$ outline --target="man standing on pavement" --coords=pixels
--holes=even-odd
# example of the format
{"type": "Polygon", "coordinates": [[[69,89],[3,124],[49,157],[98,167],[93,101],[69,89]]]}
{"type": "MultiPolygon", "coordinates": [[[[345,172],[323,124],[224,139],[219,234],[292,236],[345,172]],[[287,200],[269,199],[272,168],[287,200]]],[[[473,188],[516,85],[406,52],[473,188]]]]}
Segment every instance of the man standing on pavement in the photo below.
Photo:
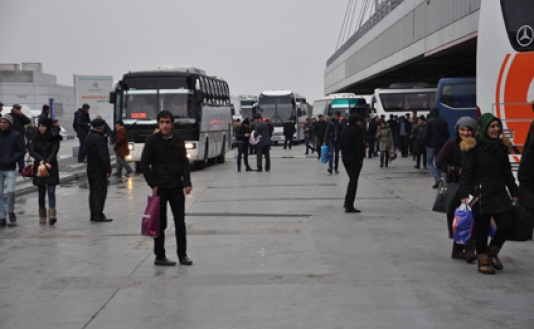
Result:
{"type": "Polygon", "coordinates": [[[326,116],[320,115],[319,114],[319,119],[316,125],[315,134],[316,138],[317,160],[320,160],[321,150],[321,145],[322,147],[324,141],[327,123],[328,119],[326,116]]]}
{"type": "Polygon", "coordinates": [[[270,125],[267,123],[262,121],[262,117],[259,114],[255,116],[254,123],[254,131],[257,135],[261,135],[260,141],[256,144],[257,162],[257,172],[263,172],[262,162],[262,158],[264,154],[266,159],[265,168],[268,173],[271,167],[270,156],[271,140],[270,125]]]}
{"type": "Polygon", "coordinates": [[[348,121],[349,125],[340,133],[340,146],[342,154],[342,161],[349,177],[349,183],[348,183],[344,206],[347,213],[360,212],[360,210],[355,208],[354,205],[358,184],[359,177],[365,156],[365,148],[362,131],[360,127],[361,119],[357,114],[351,114],[348,121]]]}
{"type": "Polygon", "coordinates": [[[430,170],[436,183],[431,187],[438,188],[438,184],[441,180],[441,173],[434,165],[434,161],[437,157],[442,147],[449,138],[449,131],[447,122],[439,116],[439,109],[433,108],[428,115],[429,119],[426,124],[423,134],[426,148],[427,148],[427,166],[430,170]]]}
{"type": "Polygon", "coordinates": [[[325,133],[324,142],[325,145],[328,145],[329,157],[329,167],[327,171],[331,174],[333,167],[337,175],[339,173],[338,169],[339,165],[339,139],[341,131],[343,128],[343,124],[340,123],[340,111],[335,111],[334,116],[327,124],[325,133]]]}
{"type": "Polygon", "coordinates": [[[125,157],[129,155],[128,143],[128,139],[126,130],[122,121],[117,121],[115,125],[116,130],[115,133],[115,142],[113,145],[115,149],[117,165],[116,172],[115,176],[120,179],[122,175],[122,169],[125,168],[126,172],[125,176],[129,177],[132,171],[132,169],[129,164],[126,160],[125,157]]]}
{"type": "Polygon", "coordinates": [[[152,188],[153,195],[160,196],[160,229],[159,236],[154,241],[155,265],[166,266],[173,266],[177,263],[167,259],[164,246],[165,240],[165,230],[167,226],[167,202],[169,202],[174,218],[178,260],[181,265],[192,265],[192,261],[187,256],[186,228],[185,223],[185,194],[189,194],[192,189],[190,178],[190,171],[184,139],[179,133],[173,132],[174,122],[174,115],[167,111],[161,111],[157,117],[159,131],[147,137],[141,159],[141,168],[147,184],[152,188]]]}
{"type": "Polygon", "coordinates": [[[287,147],[288,142],[289,144],[289,149],[291,149],[292,143],[292,139],[295,132],[295,126],[290,116],[285,124],[284,122],[283,129],[283,133],[285,138],[284,143],[284,147],[282,148],[286,149],[287,147]]]}
{"type": "Polygon", "coordinates": [[[85,139],[84,138],[87,156],[87,173],[89,188],[89,196],[90,220],[94,222],[108,222],[113,220],[106,217],[103,212],[107,195],[108,182],[107,180],[111,175],[112,171],[108,147],[104,134],[104,120],[96,118],[91,123],[91,131],[85,139]]]}
{"type": "MultiPolygon", "coordinates": [[[[24,142],[25,130],[25,125],[31,124],[31,120],[27,117],[21,112],[21,106],[18,104],[14,104],[11,111],[11,116],[13,119],[12,129],[18,132],[22,137],[24,142]]],[[[19,173],[21,173],[25,165],[24,156],[18,160],[19,173]]]]}
{"type": "Polygon", "coordinates": [[[14,120],[10,114],[5,114],[0,120],[0,227],[6,226],[6,217],[4,197],[4,185],[7,180],[8,210],[10,225],[14,225],[16,221],[16,216],[14,212],[15,196],[15,172],[16,164],[19,160],[24,158],[25,150],[24,140],[21,134],[14,130],[12,128],[14,120]]]}
{"type": "Polygon", "coordinates": [[[85,140],[88,135],[90,130],[91,124],[89,113],[90,106],[87,104],[83,104],[81,108],[78,109],[75,114],[75,118],[77,130],[77,136],[79,140],[78,159],[78,163],[83,163],[85,159],[86,155],[86,149],[85,140]]]}
{"type": "Polygon", "coordinates": [[[365,120],[363,124],[364,136],[365,141],[368,145],[369,146],[368,151],[368,158],[372,158],[375,152],[374,153],[375,140],[377,132],[377,128],[375,124],[371,119],[369,115],[365,115],[365,120]]]}
{"type": "Polygon", "coordinates": [[[50,109],[49,105],[44,104],[42,107],[42,111],[38,118],[39,121],[42,121],[50,117],[50,109]]]}

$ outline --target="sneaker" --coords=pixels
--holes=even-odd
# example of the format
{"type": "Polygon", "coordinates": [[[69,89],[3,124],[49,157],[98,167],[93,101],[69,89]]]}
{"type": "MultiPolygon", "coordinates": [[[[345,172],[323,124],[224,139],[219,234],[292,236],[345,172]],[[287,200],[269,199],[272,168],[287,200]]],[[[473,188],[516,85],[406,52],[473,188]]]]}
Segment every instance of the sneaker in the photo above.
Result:
{"type": "Polygon", "coordinates": [[[127,171],[125,175],[125,177],[130,177],[130,176],[132,172],[132,170],[128,171],[127,171]]]}
{"type": "Polygon", "coordinates": [[[17,219],[15,213],[9,213],[9,220],[11,223],[15,223],[17,219]]]}
{"type": "Polygon", "coordinates": [[[328,168],[327,171],[329,174],[332,174],[332,168],[328,168]]]}
{"type": "Polygon", "coordinates": [[[7,224],[6,219],[0,219],[0,227],[5,227],[7,224]]]}

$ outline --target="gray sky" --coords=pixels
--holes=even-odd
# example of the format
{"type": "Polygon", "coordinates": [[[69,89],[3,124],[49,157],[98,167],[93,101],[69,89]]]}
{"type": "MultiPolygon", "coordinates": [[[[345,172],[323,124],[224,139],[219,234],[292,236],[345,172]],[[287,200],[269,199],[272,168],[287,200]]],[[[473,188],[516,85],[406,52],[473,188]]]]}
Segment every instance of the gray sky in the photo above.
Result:
{"type": "Polygon", "coordinates": [[[0,0],[0,63],[43,62],[44,72],[57,75],[59,84],[73,85],[73,74],[113,75],[116,80],[129,70],[150,69],[163,64],[188,64],[204,69],[208,74],[221,76],[227,80],[232,94],[257,94],[266,89],[290,89],[305,95],[309,102],[323,95],[323,73],[327,58],[334,53],[348,0],[153,0],[0,0]]]}

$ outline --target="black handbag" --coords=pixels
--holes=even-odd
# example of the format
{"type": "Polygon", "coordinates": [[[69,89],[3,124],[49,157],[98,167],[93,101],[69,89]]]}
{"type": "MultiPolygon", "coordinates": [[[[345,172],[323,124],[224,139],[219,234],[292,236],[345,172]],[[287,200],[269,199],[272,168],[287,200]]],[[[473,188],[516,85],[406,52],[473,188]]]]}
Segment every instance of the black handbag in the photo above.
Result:
{"type": "Polygon", "coordinates": [[[508,240],[513,241],[526,241],[530,239],[532,235],[533,228],[533,224],[529,217],[527,210],[522,206],[518,204],[514,205],[514,210],[512,214],[512,229],[508,240]]]}
{"type": "Polygon", "coordinates": [[[451,181],[452,177],[452,172],[449,168],[445,181],[441,181],[438,185],[438,191],[433,205],[432,210],[433,211],[444,213],[453,213],[454,209],[458,206],[459,200],[457,196],[459,184],[451,181]]]}

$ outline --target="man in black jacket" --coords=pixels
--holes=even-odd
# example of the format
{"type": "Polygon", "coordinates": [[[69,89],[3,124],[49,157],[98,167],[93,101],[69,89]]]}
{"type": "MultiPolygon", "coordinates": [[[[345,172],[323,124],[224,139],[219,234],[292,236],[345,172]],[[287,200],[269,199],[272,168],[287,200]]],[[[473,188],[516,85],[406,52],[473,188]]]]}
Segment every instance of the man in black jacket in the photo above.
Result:
{"type": "Polygon", "coordinates": [[[377,130],[377,126],[376,125],[371,119],[369,115],[365,115],[365,120],[362,124],[365,142],[369,145],[368,158],[372,158],[374,154],[374,147],[377,130]]]}
{"type": "Polygon", "coordinates": [[[283,133],[285,138],[284,143],[284,147],[282,148],[286,149],[287,148],[287,144],[289,144],[289,149],[291,149],[292,143],[292,139],[295,132],[295,124],[293,123],[291,118],[288,118],[286,123],[284,123],[283,128],[283,133]]]}
{"type": "Polygon", "coordinates": [[[94,222],[108,222],[113,220],[106,217],[103,211],[107,195],[107,190],[108,184],[107,180],[111,175],[111,165],[108,147],[104,135],[104,120],[96,118],[91,123],[92,127],[89,135],[85,139],[85,143],[87,154],[87,173],[89,188],[89,204],[91,215],[90,220],[94,222]]]}
{"type": "MultiPolygon", "coordinates": [[[[13,122],[12,129],[16,131],[21,135],[24,141],[25,131],[25,125],[31,124],[31,120],[27,117],[21,112],[21,106],[18,104],[14,104],[11,111],[11,117],[13,118],[13,122]]],[[[25,165],[24,157],[18,160],[19,173],[22,173],[23,169],[25,165]]]]}
{"type": "Polygon", "coordinates": [[[90,106],[87,104],[83,104],[81,109],[80,107],[75,113],[75,118],[77,130],[77,136],[79,140],[78,159],[78,163],[83,163],[85,159],[86,153],[86,149],[85,140],[89,133],[91,126],[91,122],[90,118],[89,113],[90,106]]]}
{"type": "Polygon", "coordinates": [[[341,131],[340,141],[340,145],[343,163],[349,177],[349,183],[348,183],[344,206],[347,213],[358,212],[362,212],[354,207],[354,205],[357,190],[359,177],[365,156],[365,148],[362,130],[360,126],[361,122],[361,118],[356,114],[351,114],[348,121],[349,125],[341,131]]]}
{"type": "Polygon", "coordinates": [[[325,120],[326,117],[322,115],[319,115],[319,118],[317,124],[316,122],[315,135],[315,146],[317,153],[317,160],[319,160],[321,155],[321,148],[323,144],[326,130],[327,123],[325,120]]]}
{"type": "Polygon", "coordinates": [[[256,135],[261,135],[260,141],[256,144],[257,162],[257,172],[262,172],[263,169],[262,164],[262,158],[264,154],[266,160],[265,167],[266,171],[269,172],[271,168],[270,153],[271,143],[272,127],[269,123],[263,122],[261,115],[258,114],[254,120],[254,131],[256,135]]]}
{"type": "Polygon", "coordinates": [[[185,218],[185,194],[189,194],[192,189],[190,178],[190,171],[184,139],[179,133],[173,132],[174,122],[174,115],[167,111],[161,111],[157,117],[159,132],[147,137],[141,158],[141,169],[147,183],[152,189],[152,194],[160,197],[160,234],[154,241],[155,265],[166,266],[173,266],[177,263],[167,259],[164,246],[165,240],[165,231],[167,224],[167,202],[169,202],[174,218],[178,260],[181,265],[192,265],[192,261],[188,257],[186,253],[187,248],[185,218]]]}
{"type": "Polygon", "coordinates": [[[439,116],[439,109],[433,108],[428,115],[429,119],[426,124],[424,129],[423,136],[427,150],[427,166],[430,170],[436,183],[431,187],[438,188],[438,184],[441,180],[441,173],[434,165],[434,161],[437,157],[442,147],[449,138],[449,131],[447,122],[439,116]]]}
{"type": "Polygon", "coordinates": [[[331,175],[333,167],[337,175],[339,173],[338,169],[339,163],[339,137],[342,130],[344,126],[344,124],[340,122],[340,111],[335,111],[334,116],[331,120],[327,123],[326,128],[324,140],[325,145],[328,145],[329,149],[329,167],[327,170],[331,175]]]}

